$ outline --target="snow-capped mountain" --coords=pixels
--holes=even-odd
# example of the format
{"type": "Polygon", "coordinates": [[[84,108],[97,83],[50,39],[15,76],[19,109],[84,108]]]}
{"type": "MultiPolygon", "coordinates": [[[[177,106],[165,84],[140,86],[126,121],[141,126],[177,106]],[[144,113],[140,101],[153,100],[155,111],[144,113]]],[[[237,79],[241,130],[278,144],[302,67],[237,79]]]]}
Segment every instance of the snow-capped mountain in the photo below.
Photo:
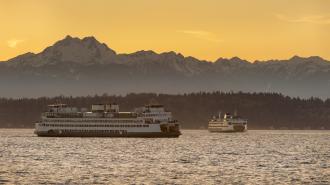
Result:
{"type": "Polygon", "coordinates": [[[93,37],[86,37],[81,39],[68,36],[39,53],[27,53],[0,63],[0,83],[1,89],[0,96],[9,97],[21,97],[65,95],[86,95],[107,93],[112,94],[122,94],[134,92],[182,93],[186,92],[213,91],[218,90],[222,91],[277,92],[292,96],[308,97],[313,96],[325,98],[330,98],[330,62],[316,56],[305,58],[295,56],[288,60],[277,60],[249,62],[236,57],[229,59],[220,58],[214,62],[208,61],[201,61],[192,57],[187,57],[175,52],[156,53],[152,51],[139,51],[129,54],[118,54],[105,44],[98,41],[93,37]]]}
{"type": "Polygon", "coordinates": [[[99,43],[94,37],[86,37],[82,39],[76,38],[72,38],[70,35],[65,38],[57,42],[52,46],[48,47],[41,52],[37,54],[29,53],[19,56],[9,60],[8,63],[10,65],[27,65],[37,67],[48,65],[54,65],[65,62],[72,63],[76,63],[81,65],[85,65],[102,64],[112,61],[116,55],[115,51],[111,50],[107,45],[103,43],[99,43]]]}

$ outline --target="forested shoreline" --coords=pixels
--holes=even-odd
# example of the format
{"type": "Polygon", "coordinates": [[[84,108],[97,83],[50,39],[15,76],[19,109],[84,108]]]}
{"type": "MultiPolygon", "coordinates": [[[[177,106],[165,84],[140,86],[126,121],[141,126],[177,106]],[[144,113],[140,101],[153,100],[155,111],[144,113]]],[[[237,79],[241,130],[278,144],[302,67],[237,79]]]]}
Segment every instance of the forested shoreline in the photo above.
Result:
{"type": "Polygon", "coordinates": [[[141,93],[137,94],[133,93],[123,96],[115,96],[105,94],[101,95],[78,97],[69,97],[65,96],[15,99],[9,98],[0,98],[0,128],[33,128],[36,121],[40,120],[40,114],[47,109],[47,104],[63,103],[80,108],[84,107],[89,109],[91,104],[102,103],[119,103],[121,111],[131,111],[136,107],[151,103],[159,103],[165,105],[166,108],[173,112],[174,117],[180,121],[183,129],[206,129],[208,120],[219,112],[236,112],[243,117],[249,120],[249,129],[330,129],[330,99],[324,100],[317,98],[302,99],[290,97],[275,93],[250,93],[201,92],[175,95],[166,94],[146,93],[141,93]]]}

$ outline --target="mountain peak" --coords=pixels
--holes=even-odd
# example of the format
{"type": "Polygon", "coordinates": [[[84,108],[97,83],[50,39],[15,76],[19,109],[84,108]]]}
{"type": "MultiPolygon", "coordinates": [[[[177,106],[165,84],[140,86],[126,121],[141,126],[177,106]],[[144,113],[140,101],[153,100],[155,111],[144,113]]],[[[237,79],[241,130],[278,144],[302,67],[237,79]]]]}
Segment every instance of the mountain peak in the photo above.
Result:
{"type": "Polygon", "coordinates": [[[81,40],[84,41],[97,41],[98,42],[96,38],[93,36],[89,36],[85,37],[81,40]]]}
{"type": "Polygon", "coordinates": [[[184,57],[181,53],[177,53],[173,51],[167,51],[169,52],[164,52],[160,54],[160,55],[171,58],[177,58],[184,59],[184,57]]]}
{"type": "Polygon", "coordinates": [[[91,36],[87,36],[89,37],[83,37],[85,38],[81,39],[81,42],[87,44],[96,46],[97,45],[102,45],[102,43],[98,41],[95,37],[91,36]]]}
{"type": "MultiPolygon", "coordinates": [[[[76,37],[72,37],[69,35],[68,34],[65,38],[60,40],[56,42],[55,43],[53,46],[67,46],[72,44],[72,43],[76,42],[76,43],[80,41],[80,39],[76,37]]],[[[51,47],[53,47],[51,46],[45,49],[45,50],[51,47]]]]}
{"type": "Polygon", "coordinates": [[[73,39],[73,37],[69,35],[68,35],[63,39],[73,39]]]}
{"type": "Polygon", "coordinates": [[[240,62],[245,61],[240,58],[236,56],[234,58],[233,56],[230,60],[230,61],[235,62],[240,62]]]}
{"type": "Polygon", "coordinates": [[[235,56],[236,57],[233,57],[229,59],[220,57],[220,58],[215,61],[215,63],[228,63],[237,64],[242,63],[242,64],[246,63],[250,63],[248,61],[241,59],[240,58],[235,56]]]}
{"type": "Polygon", "coordinates": [[[54,44],[65,44],[72,43],[74,42],[83,44],[84,43],[90,43],[90,42],[98,44],[101,44],[99,45],[103,44],[97,40],[94,36],[88,36],[81,39],[77,37],[73,37],[69,35],[67,35],[64,39],[60,40],[54,44]]]}
{"type": "Polygon", "coordinates": [[[317,61],[327,61],[321,57],[317,56],[311,56],[307,58],[310,60],[317,61]]]}
{"type": "Polygon", "coordinates": [[[296,56],[294,56],[287,61],[292,62],[299,62],[297,63],[302,62],[317,62],[319,63],[328,62],[322,58],[318,56],[314,56],[306,57],[306,58],[295,55],[296,56]]]}
{"type": "Polygon", "coordinates": [[[297,55],[295,55],[288,60],[292,61],[290,60],[295,61],[296,61],[304,59],[306,59],[297,55]]]}
{"type": "Polygon", "coordinates": [[[84,64],[82,65],[100,64],[112,62],[115,62],[116,55],[115,51],[111,50],[107,45],[98,41],[92,36],[81,39],[77,37],[73,37],[68,34],[66,37],[43,50],[41,53],[35,54],[28,54],[23,56],[16,57],[9,61],[22,61],[19,63],[23,63],[27,65],[35,66],[35,67],[49,64],[53,65],[53,64],[66,62],[84,64]]]}
{"type": "Polygon", "coordinates": [[[130,54],[130,55],[135,56],[140,56],[138,57],[144,56],[148,56],[158,54],[151,50],[139,50],[141,51],[137,51],[135,52],[130,54]]]}

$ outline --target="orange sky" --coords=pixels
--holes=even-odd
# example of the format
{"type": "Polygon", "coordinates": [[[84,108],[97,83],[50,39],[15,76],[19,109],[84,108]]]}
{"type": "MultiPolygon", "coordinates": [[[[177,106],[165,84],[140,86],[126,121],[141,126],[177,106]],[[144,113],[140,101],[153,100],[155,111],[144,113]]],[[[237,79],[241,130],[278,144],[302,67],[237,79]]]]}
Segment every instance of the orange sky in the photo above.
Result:
{"type": "Polygon", "coordinates": [[[330,60],[330,0],[195,0],[0,0],[0,61],[5,60],[26,52],[39,52],[56,41],[63,38],[67,35],[82,37],[92,35],[119,53],[128,53],[140,50],[153,50],[157,52],[172,51],[179,52],[186,56],[190,55],[200,59],[215,60],[220,57],[231,57],[236,56],[252,61],[257,59],[262,60],[275,58],[280,59],[285,59],[295,55],[306,56],[317,55],[330,60]]]}

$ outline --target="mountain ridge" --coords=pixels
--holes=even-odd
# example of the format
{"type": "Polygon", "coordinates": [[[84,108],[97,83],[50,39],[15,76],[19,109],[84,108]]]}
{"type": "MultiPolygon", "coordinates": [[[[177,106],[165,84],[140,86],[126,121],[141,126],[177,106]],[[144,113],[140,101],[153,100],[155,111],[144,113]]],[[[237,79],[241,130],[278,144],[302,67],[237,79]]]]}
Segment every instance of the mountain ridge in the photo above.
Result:
{"type": "Polygon", "coordinates": [[[103,49],[107,50],[113,54],[118,55],[152,55],[160,55],[164,54],[164,55],[168,54],[177,55],[181,57],[187,58],[191,58],[191,57],[199,61],[208,62],[219,62],[223,61],[240,62],[247,62],[251,63],[262,62],[285,61],[289,61],[306,60],[311,59],[319,61],[323,61],[330,62],[325,59],[319,56],[299,57],[301,56],[295,55],[290,58],[291,59],[278,60],[280,59],[261,60],[249,61],[236,56],[229,58],[223,58],[221,57],[214,61],[205,60],[201,60],[191,56],[184,57],[181,53],[177,53],[173,51],[170,51],[158,53],[152,50],[139,50],[135,52],[131,53],[116,53],[113,49],[109,48],[107,44],[99,42],[94,36],[90,36],[84,37],[81,39],[77,37],[73,37],[69,35],[68,34],[65,38],[56,42],[51,46],[46,47],[45,49],[38,53],[27,52],[2,62],[8,62],[12,61],[18,57],[20,57],[26,55],[36,55],[41,54],[54,47],[71,45],[72,43],[76,43],[89,44],[89,48],[90,50],[93,46],[96,47],[103,47],[103,49]]]}
{"type": "Polygon", "coordinates": [[[304,57],[294,56],[286,60],[248,61],[237,57],[227,58],[219,58],[214,61],[200,60],[190,56],[186,57],[173,51],[158,53],[151,50],[142,50],[127,54],[117,53],[105,44],[100,42],[93,36],[82,38],[68,36],[56,42],[39,53],[33,53],[29,52],[0,63],[0,85],[8,86],[1,96],[7,97],[13,96],[17,97],[28,96],[52,96],[61,94],[68,95],[87,95],[108,92],[119,94],[134,92],[179,93],[202,91],[218,91],[277,92],[292,96],[308,97],[313,96],[328,98],[330,90],[330,62],[317,56],[304,57]],[[26,90],[26,85],[40,90],[26,90]]]}

